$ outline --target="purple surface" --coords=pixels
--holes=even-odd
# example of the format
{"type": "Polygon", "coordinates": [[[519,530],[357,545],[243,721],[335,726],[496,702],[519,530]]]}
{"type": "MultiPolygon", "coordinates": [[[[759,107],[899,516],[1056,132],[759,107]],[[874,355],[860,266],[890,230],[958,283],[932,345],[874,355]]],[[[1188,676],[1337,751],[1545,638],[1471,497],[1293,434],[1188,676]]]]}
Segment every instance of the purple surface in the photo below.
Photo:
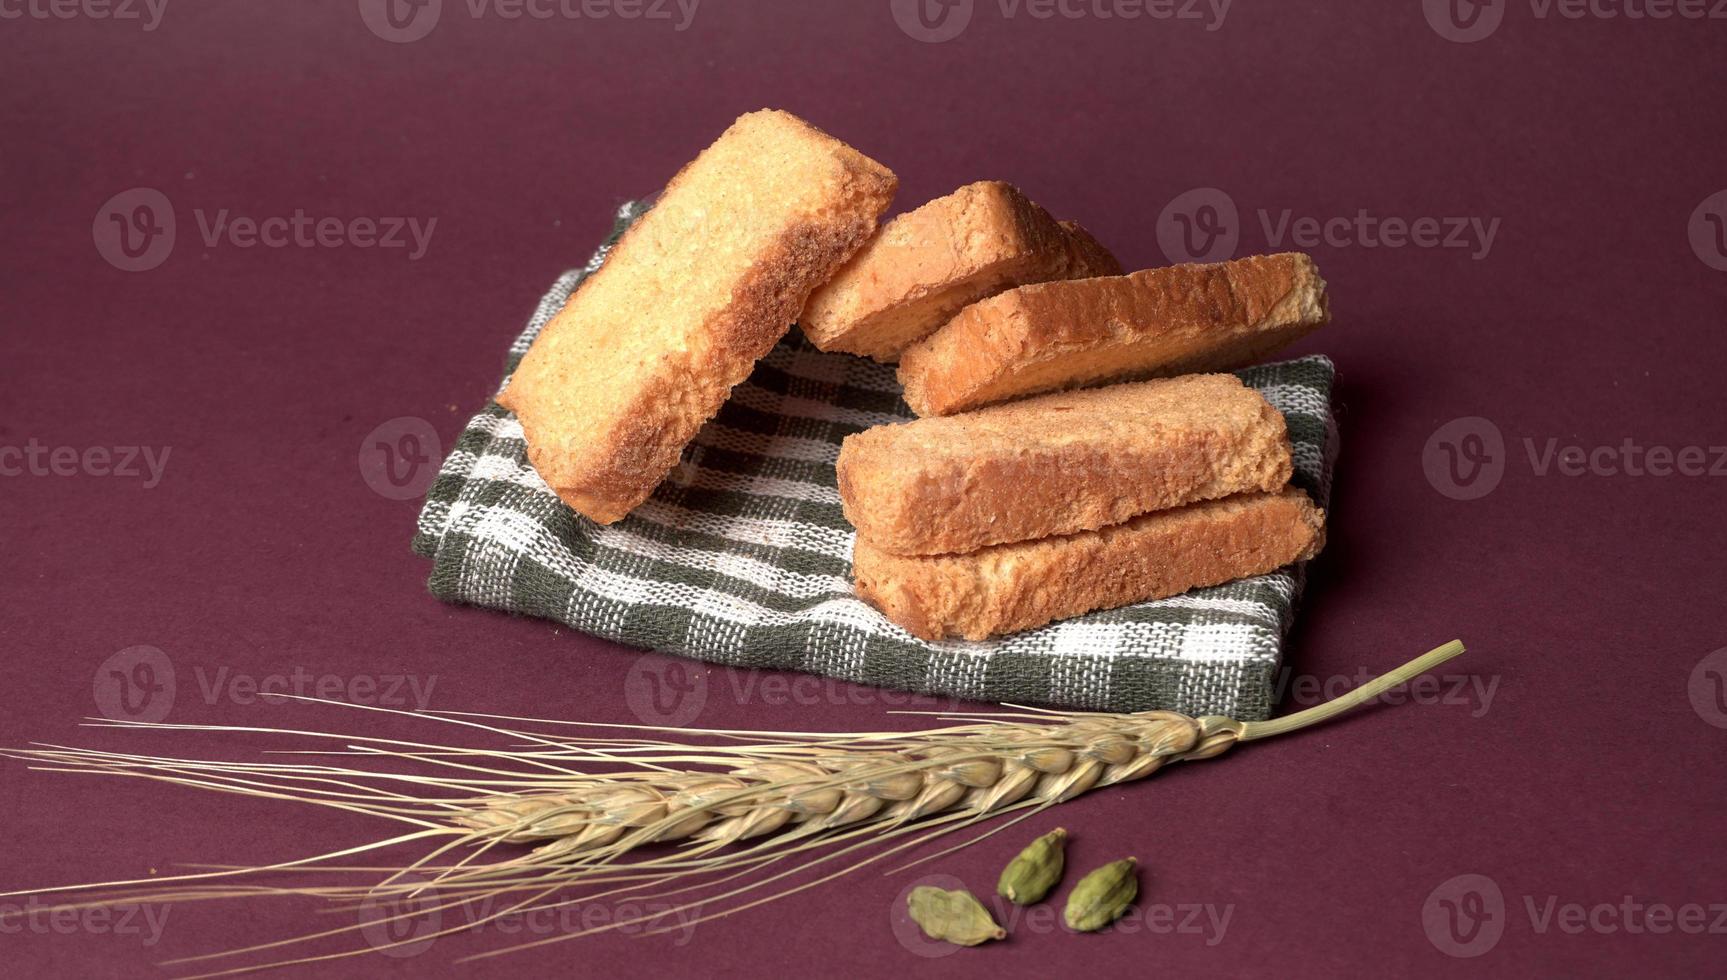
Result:
{"type": "MultiPolygon", "coordinates": [[[[1224,932],[1151,917],[1130,933],[1076,938],[1033,920],[1002,944],[933,961],[958,977],[1130,971],[1220,976],[1700,974],[1720,968],[1727,864],[1719,839],[1727,718],[1721,564],[1723,478],[1610,472],[1603,452],[1572,476],[1539,464],[1546,448],[1720,446],[1727,249],[1716,249],[1724,189],[1720,58],[1727,20],[1569,18],[1541,3],[1493,6],[1475,44],[1445,39],[1415,1],[1235,3],[1222,24],[1055,16],[980,0],[964,33],[941,44],[908,38],[885,1],[703,3],[692,22],[504,18],[452,1],[424,40],[392,44],[370,33],[354,4],[172,2],[158,23],[44,16],[0,19],[0,447],[168,447],[159,481],[102,475],[100,453],[68,475],[0,476],[0,641],[6,646],[0,743],[66,742],[167,752],[236,749],[234,739],[86,731],[110,656],[143,644],[163,650],[179,684],[169,721],[364,727],[366,718],[302,705],[247,703],[244,682],[282,673],[335,678],[362,700],[369,682],[411,677],[432,707],[633,722],[624,690],[639,653],[534,622],[434,602],[408,544],[416,506],[370,489],[361,442],[390,419],[424,419],[446,444],[492,388],[506,343],[552,276],[588,255],[618,201],[654,189],[740,112],[770,104],[801,113],[896,169],[907,207],[984,176],[1012,180],[1056,212],[1082,220],[1133,268],[1165,263],[1157,229],[1164,206],[1193,188],[1223,188],[1240,211],[1240,252],[1274,249],[1260,218],[1469,217],[1500,223],[1491,250],[1323,243],[1311,248],[1334,289],[1337,323],[1296,350],[1328,352],[1340,366],[1345,448],[1331,533],[1291,646],[1295,702],[1312,701],[1307,684],[1384,670],[1455,634],[1473,646],[1437,694],[1072,803],[1033,826],[1068,826],[1076,869],[1135,853],[1146,865],[1145,908],[1196,906],[1230,919],[1224,932]],[[205,245],[198,221],[234,216],[436,217],[427,250],[205,245]],[[172,255],[151,272],[121,272],[96,247],[106,200],[137,186],[163,191],[179,221],[172,255]],[[1503,479],[1447,494],[1446,448],[1498,431],[1503,479]],[[1473,909],[1483,875],[1504,901],[1462,959],[1449,954],[1445,900],[1473,909]],[[1679,926],[1624,903],[1679,910],[1679,926]]],[[[783,905],[700,926],[683,942],[608,935],[460,967],[457,958],[515,940],[498,934],[442,940],[415,957],[345,960],[319,973],[751,975],[815,968],[886,977],[921,965],[889,928],[895,898],[924,871],[953,874],[982,894],[1027,827],[911,874],[861,874],[783,905]]],[[[357,818],[164,786],[33,772],[6,762],[0,781],[4,887],[76,882],[195,862],[276,861],[357,841],[384,829],[357,818]]],[[[180,904],[161,923],[11,918],[3,947],[12,975],[135,976],[165,959],[281,937],[331,922],[279,904],[180,904]]],[[[885,714],[881,692],[691,666],[710,692],[699,726],[867,729],[917,723],[885,714]]]]}

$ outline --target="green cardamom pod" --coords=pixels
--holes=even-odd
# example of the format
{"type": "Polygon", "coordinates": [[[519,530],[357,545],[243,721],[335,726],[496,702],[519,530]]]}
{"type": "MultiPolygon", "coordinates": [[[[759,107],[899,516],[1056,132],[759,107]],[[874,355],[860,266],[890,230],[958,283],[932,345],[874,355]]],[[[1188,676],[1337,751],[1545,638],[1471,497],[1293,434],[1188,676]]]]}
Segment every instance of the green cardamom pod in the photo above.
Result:
{"type": "Polygon", "coordinates": [[[1137,859],[1127,858],[1101,867],[1086,875],[1074,888],[1068,899],[1064,914],[1065,921],[1070,928],[1082,932],[1094,931],[1105,927],[1125,913],[1138,895],[1137,859]]]}
{"type": "Polygon", "coordinates": [[[959,890],[950,891],[930,886],[919,886],[913,890],[908,898],[908,908],[911,917],[928,937],[964,946],[975,946],[988,941],[1003,939],[1007,934],[993,919],[989,912],[978,899],[968,892],[959,890]]]}
{"type": "Polygon", "coordinates": [[[1066,830],[1058,828],[1036,839],[1006,866],[998,880],[998,894],[1019,905],[1030,905],[1042,901],[1061,879],[1065,863],[1064,853],[1066,830]]]}

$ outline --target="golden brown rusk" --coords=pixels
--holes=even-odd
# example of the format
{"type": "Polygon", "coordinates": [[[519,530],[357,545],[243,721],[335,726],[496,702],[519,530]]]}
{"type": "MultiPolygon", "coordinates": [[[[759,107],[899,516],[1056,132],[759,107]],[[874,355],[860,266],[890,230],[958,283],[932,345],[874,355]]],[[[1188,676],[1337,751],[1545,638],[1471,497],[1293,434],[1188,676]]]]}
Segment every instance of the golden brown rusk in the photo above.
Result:
{"type": "Polygon", "coordinates": [[[1023,286],[968,306],[939,330],[902,353],[899,372],[907,403],[921,416],[948,415],[1043,392],[1149,378],[1228,370],[1258,361],[1329,322],[1329,302],[1324,281],[1309,256],[1291,253],[1247,258],[1214,265],[1186,265],[1146,270],[1122,277],[1088,279],[1023,286]]]}
{"type": "Polygon", "coordinates": [[[643,502],[677,462],[686,444],[790,327],[809,296],[871,237],[898,184],[890,170],[788,113],[763,110],[743,116],[669,184],[656,205],[624,234],[602,267],[585,281],[534,342],[498,401],[520,418],[531,463],[548,485],[572,508],[602,525],[617,521],[643,502]]]}
{"type": "Polygon", "coordinates": [[[996,180],[973,183],[889,221],[872,241],[828,283],[812,295],[799,321],[804,333],[818,349],[862,354],[883,362],[893,362],[907,346],[931,334],[965,306],[1020,284],[1122,274],[1121,265],[1097,240],[1074,222],[1059,222],[1013,186],[996,180]]]}
{"type": "Polygon", "coordinates": [[[837,465],[837,479],[846,517],[873,548],[895,555],[933,555],[970,552],[986,546],[1099,529],[1153,511],[1244,493],[1280,491],[1292,478],[1292,454],[1285,419],[1262,395],[1231,375],[1196,375],[1043,396],[954,416],[872,428],[845,438],[837,465]]]}
{"type": "Polygon", "coordinates": [[[858,536],[853,557],[856,592],[913,635],[930,641],[957,636],[971,641],[1028,629],[1088,612],[1177,595],[1198,587],[1222,584],[1313,557],[1324,545],[1324,515],[1299,488],[1275,493],[1249,493],[1146,514],[1099,530],[992,546],[965,554],[922,557],[891,555],[858,536]]]}

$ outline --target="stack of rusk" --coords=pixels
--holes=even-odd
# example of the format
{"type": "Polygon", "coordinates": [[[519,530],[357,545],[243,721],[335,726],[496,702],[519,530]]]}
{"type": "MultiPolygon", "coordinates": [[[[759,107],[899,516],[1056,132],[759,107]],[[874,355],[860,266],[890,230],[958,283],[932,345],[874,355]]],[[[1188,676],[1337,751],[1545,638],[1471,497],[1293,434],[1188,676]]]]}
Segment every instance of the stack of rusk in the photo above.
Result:
{"type": "Polygon", "coordinates": [[[797,319],[817,347],[898,362],[906,399],[922,420],[854,434],[843,446],[837,474],[846,514],[859,530],[853,561],[858,593],[916,636],[980,638],[1268,571],[1318,551],[1323,515],[1300,493],[1289,489],[1290,451],[1281,415],[1230,375],[1206,375],[1256,360],[1327,322],[1324,285],[1307,256],[1280,255],[1124,274],[1115,257],[1079,226],[1056,220],[1014,188],[999,182],[976,183],[879,226],[898,185],[888,168],[789,113],[765,110],[743,116],[678,175],[539,335],[498,400],[520,420],[529,459],[542,479],[570,508],[601,525],[619,521],[649,498],[695,435],[797,319]]]}
{"type": "Polygon", "coordinates": [[[1060,224],[1007,184],[975,184],[896,219],[809,301],[801,323],[815,345],[899,362],[898,374],[918,421],[869,429],[844,440],[837,479],[847,517],[857,529],[853,564],[857,593],[910,633],[931,640],[954,636],[976,640],[1271,571],[1315,555],[1323,544],[1324,514],[1291,482],[1291,449],[1283,415],[1233,375],[1212,373],[1251,363],[1328,322],[1326,288],[1310,258],[1296,253],[1122,274],[1112,256],[1075,226],[1060,224]]]}

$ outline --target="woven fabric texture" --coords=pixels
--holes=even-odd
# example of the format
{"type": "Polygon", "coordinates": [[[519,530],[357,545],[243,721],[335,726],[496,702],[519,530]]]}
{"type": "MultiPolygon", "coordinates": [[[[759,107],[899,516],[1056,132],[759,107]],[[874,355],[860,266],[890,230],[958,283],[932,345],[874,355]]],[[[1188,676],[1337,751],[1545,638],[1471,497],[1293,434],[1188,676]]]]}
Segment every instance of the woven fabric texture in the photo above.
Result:
{"type": "MultiPolygon", "coordinates": [[[[923,642],[895,626],[853,594],[848,580],[853,531],[842,515],[833,468],[842,438],[860,429],[912,419],[891,369],[862,358],[816,351],[794,328],[695,439],[678,466],[646,504],[617,525],[599,526],[567,509],[527,462],[521,426],[493,401],[469,422],[428,493],[413,545],[433,561],[430,590],[441,599],[556,620],[587,633],[634,646],[742,667],[799,670],[877,686],[978,700],[1112,711],[1163,709],[1257,720],[1268,716],[1303,574],[1300,566],[1172,598],[1097,613],[988,642],[923,642]]],[[[1316,355],[1238,372],[1286,416],[1294,449],[1296,483],[1326,507],[1337,440],[1331,407],[1332,363],[1316,355]]],[[[505,381],[533,340],[644,207],[632,202],[621,207],[613,235],[586,266],[559,277],[509,351],[505,381]]]]}

